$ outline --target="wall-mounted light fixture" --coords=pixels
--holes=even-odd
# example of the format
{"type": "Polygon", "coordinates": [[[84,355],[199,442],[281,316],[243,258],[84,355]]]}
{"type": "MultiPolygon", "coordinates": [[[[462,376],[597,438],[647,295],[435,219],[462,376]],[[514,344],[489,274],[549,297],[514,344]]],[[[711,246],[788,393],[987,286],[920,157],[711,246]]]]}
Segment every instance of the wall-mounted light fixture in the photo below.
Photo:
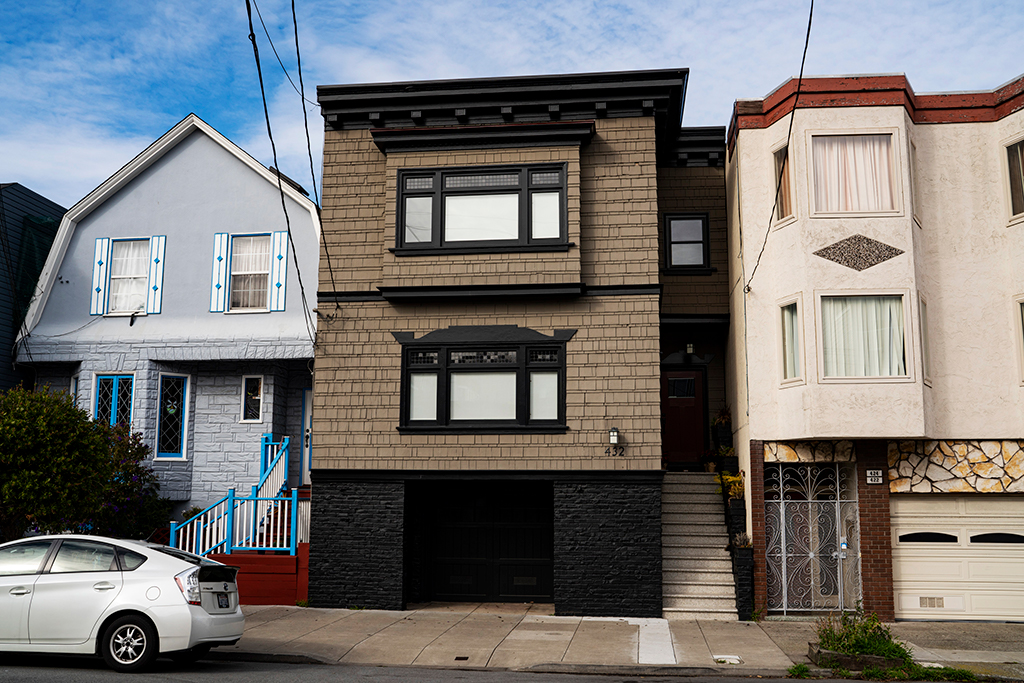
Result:
{"type": "Polygon", "coordinates": [[[687,344],[686,347],[686,353],[689,354],[693,354],[694,352],[694,345],[692,344],[687,344]]]}
{"type": "Polygon", "coordinates": [[[619,432],[617,428],[614,427],[609,430],[608,434],[609,438],[609,442],[611,445],[615,445],[619,443],[619,432]]]}

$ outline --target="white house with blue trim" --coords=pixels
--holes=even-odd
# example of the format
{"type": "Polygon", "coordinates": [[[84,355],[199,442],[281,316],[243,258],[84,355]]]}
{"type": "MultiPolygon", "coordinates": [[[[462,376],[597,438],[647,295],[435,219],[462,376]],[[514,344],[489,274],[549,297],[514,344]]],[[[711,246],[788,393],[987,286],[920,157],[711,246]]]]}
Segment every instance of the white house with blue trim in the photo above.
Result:
{"type": "Polygon", "coordinates": [[[287,436],[291,444],[285,487],[308,483],[308,435],[315,313],[304,309],[303,289],[312,303],[317,287],[320,228],[316,206],[298,185],[263,166],[192,113],[67,212],[43,270],[17,346],[17,362],[35,371],[36,385],[71,391],[96,420],[129,423],[151,445],[162,494],[178,502],[179,509],[192,505],[205,507],[233,489],[246,496],[266,472],[264,433],[277,443],[287,436]]]}

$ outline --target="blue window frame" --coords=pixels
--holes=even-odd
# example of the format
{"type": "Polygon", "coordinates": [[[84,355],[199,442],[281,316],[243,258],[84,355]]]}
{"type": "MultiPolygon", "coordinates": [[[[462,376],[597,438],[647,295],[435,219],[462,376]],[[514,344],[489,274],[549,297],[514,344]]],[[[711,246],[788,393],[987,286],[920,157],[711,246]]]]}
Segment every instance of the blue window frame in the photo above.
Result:
{"type": "Polygon", "coordinates": [[[95,407],[95,420],[113,425],[118,424],[131,424],[133,401],[133,391],[134,377],[130,375],[99,375],[97,379],[95,407]]]}
{"type": "Polygon", "coordinates": [[[185,453],[185,433],[187,418],[187,396],[188,376],[161,375],[159,395],[157,445],[157,458],[183,458],[185,453]]]}

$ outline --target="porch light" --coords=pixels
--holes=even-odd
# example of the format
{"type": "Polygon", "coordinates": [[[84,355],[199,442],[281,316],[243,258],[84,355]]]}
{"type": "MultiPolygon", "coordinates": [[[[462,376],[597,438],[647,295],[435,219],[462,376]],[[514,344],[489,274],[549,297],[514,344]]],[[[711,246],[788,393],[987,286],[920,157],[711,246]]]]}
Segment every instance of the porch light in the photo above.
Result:
{"type": "Polygon", "coordinates": [[[618,444],[619,440],[619,433],[618,429],[613,427],[609,431],[609,442],[612,446],[618,444]]]}
{"type": "Polygon", "coordinates": [[[687,344],[686,347],[686,353],[689,354],[693,354],[694,352],[694,345],[692,344],[687,344]]]}

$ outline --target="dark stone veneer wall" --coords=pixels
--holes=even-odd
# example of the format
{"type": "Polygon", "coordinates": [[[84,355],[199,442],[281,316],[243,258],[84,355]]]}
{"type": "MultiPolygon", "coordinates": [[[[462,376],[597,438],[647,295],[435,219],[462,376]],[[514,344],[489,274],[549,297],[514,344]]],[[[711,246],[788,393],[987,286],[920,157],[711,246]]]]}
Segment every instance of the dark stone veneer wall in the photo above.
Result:
{"type": "Polygon", "coordinates": [[[403,609],[403,531],[405,487],[403,481],[338,481],[314,474],[311,513],[309,579],[309,604],[314,607],[343,608],[403,609]]]}
{"type": "Polygon", "coordinates": [[[662,617],[661,472],[646,475],[641,481],[555,481],[554,488],[554,577],[556,615],[580,616],[662,617]]]}
{"type": "MultiPolygon", "coordinates": [[[[637,473],[538,473],[524,478],[553,481],[554,506],[554,601],[557,615],[652,617],[662,616],[661,495],[661,471],[637,473]]],[[[404,609],[407,596],[403,595],[405,510],[405,479],[382,473],[379,479],[364,471],[346,481],[344,472],[313,471],[313,484],[309,571],[309,604],[314,607],[360,607],[382,609],[404,609]]],[[[447,473],[446,478],[459,478],[457,473],[447,473]]]]}

